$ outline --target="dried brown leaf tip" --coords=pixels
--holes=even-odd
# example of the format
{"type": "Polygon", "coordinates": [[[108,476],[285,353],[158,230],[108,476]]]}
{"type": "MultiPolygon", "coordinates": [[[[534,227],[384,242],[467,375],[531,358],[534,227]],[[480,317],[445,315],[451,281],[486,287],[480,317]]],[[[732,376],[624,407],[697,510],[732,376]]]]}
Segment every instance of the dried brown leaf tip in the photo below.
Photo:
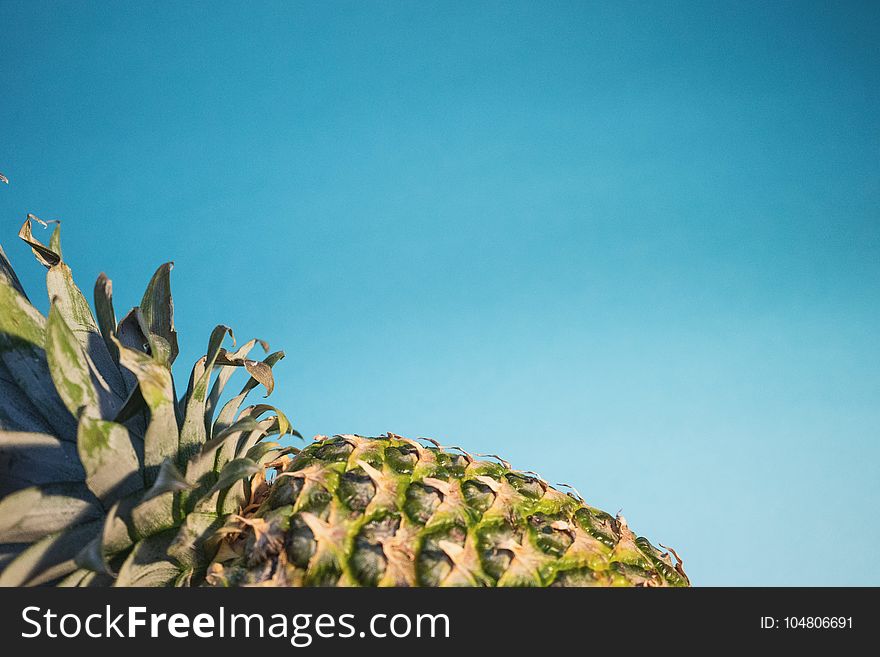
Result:
{"type": "MultiPolygon", "coordinates": [[[[221,348],[216,360],[215,364],[219,366],[229,366],[244,367],[251,377],[264,386],[267,392],[267,398],[274,390],[274,379],[271,367],[264,362],[246,358],[230,353],[226,350],[221,348]]],[[[268,347],[268,345],[261,340],[260,343],[268,347]]]]}
{"type": "Polygon", "coordinates": [[[0,173],[0,182],[7,184],[9,184],[9,180],[4,174],[0,173]]]}
{"type": "Polygon", "coordinates": [[[41,264],[50,269],[61,262],[61,258],[59,238],[59,234],[60,220],[55,220],[45,221],[29,212],[18,234],[19,238],[31,247],[33,253],[36,258],[41,264]],[[36,223],[45,228],[50,224],[55,224],[56,228],[50,240],[49,246],[47,246],[34,237],[32,230],[32,222],[36,223]]]}
{"type": "Polygon", "coordinates": [[[688,579],[683,569],[683,561],[676,551],[672,548],[664,545],[663,544],[659,544],[661,548],[667,550],[676,559],[675,569],[679,574],[686,579],[688,579]]]}
{"type": "Polygon", "coordinates": [[[208,583],[213,586],[224,586],[227,584],[225,575],[224,568],[221,564],[215,562],[210,565],[206,578],[208,583]]]}
{"type": "Polygon", "coordinates": [[[251,491],[249,503],[242,513],[248,513],[257,509],[269,495],[269,487],[265,475],[265,470],[262,470],[255,474],[251,481],[250,488],[251,491]]]}
{"type": "Polygon", "coordinates": [[[48,227],[48,222],[43,220],[31,213],[28,213],[26,219],[30,221],[33,221],[39,224],[45,228],[48,227]]]}

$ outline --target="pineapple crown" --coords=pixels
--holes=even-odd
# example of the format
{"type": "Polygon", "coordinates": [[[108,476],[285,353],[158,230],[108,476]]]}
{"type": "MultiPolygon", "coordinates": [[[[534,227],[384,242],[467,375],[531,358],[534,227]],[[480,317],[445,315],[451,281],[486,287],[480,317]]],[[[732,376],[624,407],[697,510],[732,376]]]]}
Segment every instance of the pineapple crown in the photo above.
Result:
{"type": "Polygon", "coordinates": [[[18,235],[47,269],[49,313],[45,318],[31,303],[4,252],[0,247],[0,586],[49,584],[154,586],[199,583],[216,547],[217,531],[229,515],[238,512],[269,462],[295,450],[276,441],[286,434],[299,436],[281,410],[263,403],[241,408],[251,390],[262,385],[269,396],[275,388],[272,367],[285,356],[281,351],[270,353],[266,342],[252,339],[231,353],[223,346],[227,338],[236,346],[231,328],[220,325],[211,333],[205,354],[194,365],[185,394],[178,399],[171,367],[179,352],[170,287],[171,262],[157,268],[139,304],[117,323],[110,279],[101,273],[94,288],[94,314],[63,259],[57,221],[47,246],[34,237],[32,225],[40,219],[29,214],[18,235]],[[225,387],[238,368],[250,375],[240,392],[220,405],[225,387]],[[248,357],[258,343],[268,355],[260,361],[248,357]]]}

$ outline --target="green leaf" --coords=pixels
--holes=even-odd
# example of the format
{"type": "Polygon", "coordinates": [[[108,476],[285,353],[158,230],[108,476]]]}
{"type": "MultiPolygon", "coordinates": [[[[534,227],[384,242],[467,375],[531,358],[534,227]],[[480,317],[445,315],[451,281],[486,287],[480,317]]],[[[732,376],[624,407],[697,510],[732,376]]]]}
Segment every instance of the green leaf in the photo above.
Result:
{"type": "Polygon", "coordinates": [[[80,488],[75,484],[66,484],[60,483],[48,485],[42,489],[34,488],[24,489],[3,498],[0,502],[0,543],[23,543],[36,541],[48,534],[55,533],[67,527],[81,524],[99,519],[102,514],[95,500],[79,496],[80,488]]]}
{"type": "Polygon", "coordinates": [[[100,575],[99,574],[83,568],[79,568],[71,573],[55,585],[60,588],[87,587],[108,586],[112,584],[112,578],[100,575]]]}
{"type": "Polygon", "coordinates": [[[82,411],[93,416],[100,415],[98,395],[94,387],[86,359],[86,355],[59,311],[57,305],[53,303],[50,309],[46,329],[46,355],[50,373],[56,389],[69,412],[76,417],[82,411]]]}
{"type": "Polygon", "coordinates": [[[218,510],[222,515],[227,515],[240,512],[248,498],[249,487],[247,480],[240,480],[236,482],[223,494],[218,506],[218,510]]]}
{"type": "Polygon", "coordinates": [[[206,427],[210,436],[212,425],[213,415],[225,387],[234,372],[241,366],[248,355],[256,344],[260,344],[264,351],[268,353],[269,345],[264,340],[252,339],[246,343],[237,351],[230,354],[221,349],[217,363],[220,367],[206,404],[206,427]],[[234,364],[228,365],[223,364],[224,358],[234,364]]]}
{"type": "Polygon", "coordinates": [[[276,423],[276,418],[268,418],[258,422],[259,430],[251,432],[244,437],[238,444],[238,450],[235,456],[242,457],[264,437],[265,437],[276,423]]]}
{"type": "Polygon", "coordinates": [[[89,523],[68,528],[56,534],[49,535],[30,546],[8,564],[0,574],[0,587],[11,586],[34,585],[45,583],[64,576],[76,570],[75,557],[81,550],[101,529],[102,521],[98,520],[89,523]]]}
{"type": "MultiPolygon", "coordinates": [[[[108,352],[115,363],[119,364],[119,348],[113,339],[116,335],[117,322],[113,302],[112,282],[102,271],[97,279],[94,290],[94,302],[98,327],[108,352]]],[[[125,383],[125,390],[130,391],[135,381],[134,377],[126,370],[120,366],[117,366],[125,383]]]]}
{"type": "Polygon", "coordinates": [[[129,548],[133,543],[126,520],[130,516],[131,500],[124,500],[112,506],[105,517],[101,535],[103,551],[108,555],[114,555],[129,548]]]}
{"type": "Polygon", "coordinates": [[[63,256],[61,247],[60,228],[60,221],[55,223],[55,227],[51,235],[50,240],[49,247],[53,252],[57,253],[59,258],[63,261],[63,256]]]}
{"type": "Polygon", "coordinates": [[[76,564],[81,568],[87,569],[99,574],[115,577],[108,563],[108,558],[117,553],[130,547],[133,543],[128,534],[126,523],[118,516],[119,503],[115,503],[109,510],[105,519],[101,534],[88,543],[75,558],[76,564]]]}
{"type": "Polygon", "coordinates": [[[4,344],[11,344],[13,340],[26,343],[39,348],[44,346],[44,335],[45,319],[15,287],[6,279],[0,277],[0,322],[0,334],[4,339],[4,344]]]}
{"type": "Polygon", "coordinates": [[[200,569],[206,567],[208,559],[204,549],[206,541],[211,538],[214,532],[224,524],[224,520],[213,514],[196,512],[188,514],[174,539],[169,546],[168,553],[176,562],[185,568],[200,569]]]}
{"type": "MultiPolygon", "coordinates": [[[[54,436],[41,433],[0,431],[0,495],[9,493],[12,489],[58,482],[84,482],[85,475],[74,444],[59,440],[54,436]]],[[[86,490],[83,483],[82,490],[86,490]]]]}
{"type": "Polygon", "coordinates": [[[284,451],[284,448],[278,442],[272,442],[262,441],[250,448],[244,457],[260,464],[265,456],[271,453],[284,451]]]}
{"type": "Polygon", "coordinates": [[[173,582],[173,586],[177,588],[188,588],[192,586],[192,582],[193,570],[190,568],[186,568],[180,572],[173,582]]]}
{"type": "MultiPolygon", "coordinates": [[[[251,391],[260,384],[259,381],[251,377],[245,384],[238,395],[227,402],[221,410],[214,425],[214,432],[216,433],[232,423],[238,413],[242,403],[251,391]]],[[[282,350],[271,354],[262,361],[271,368],[286,356],[282,350]]]]}
{"type": "Polygon", "coordinates": [[[114,422],[121,423],[125,423],[134,418],[144,413],[148,408],[140,389],[139,385],[135,380],[135,384],[128,397],[113,419],[114,422]]]}
{"type": "Polygon", "coordinates": [[[125,393],[124,384],[120,373],[115,363],[102,339],[86,299],[74,282],[70,268],[62,260],[60,250],[60,225],[57,225],[48,248],[35,239],[31,232],[31,219],[46,224],[30,214],[18,235],[29,244],[38,260],[49,268],[46,281],[49,298],[58,309],[95,368],[95,374],[104,411],[107,415],[114,402],[118,403],[125,393]]]}
{"type": "Polygon", "coordinates": [[[0,390],[4,391],[0,399],[0,430],[41,432],[42,433],[52,433],[53,429],[51,425],[30,400],[19,388],[4,362],[0,359],[0,390]]]}
{"type": "Polygon", "coordinates": [[[9,543],[18,542],[6,538],[6,534],[20,523],[28,513],[29,509],[37,505],[42,496],[38,487],[29,487],[6,496],[0,500],[0,543],[9,543]]]}
{"type": "Polygon", "coordinates": [[[108,509],[118,500],[143,488],[143,480],[140,474],[140,464],[127,430],[123,425],[113,422],[93,419],[84,415],[80,418],[77,445],[79,457],[86,472],[86,482],[90,490],[100,499],[103,506],[108,509]]]}
{"type": "Polygon", "coordinates": [[[9,285],[23,297],[27,300],[27,296],[13,268],[1,246],[0,247],[0,279],[4,280],[9,285]]]}
{"type": "Polygon", "coordinates": [[[185,409],[188,405],[197,384],[202,378],[206,372],[206,357],[202,355],[194,364],[191,370],[186,391],[179,401],[178,408],[185,409]]]}
{"type": "Polygon", "coordinates": [[[0,277],[0,357],[6,372],[4,378],[14,381],[19,391],[28,398],[54,430],[54,434],[64,440],[75,441],[76,425],[74,418],[65,407],[55,389],[45,354],[45,327],[46,321],[40,313],[4,279],[0,277]]]}
{"type": "Polygon", "coordinates": [[[169,559],[167,551],[176,534],[172,531],[167,531],[147,538],[137,544],[131,552],[121,567],[114,586],[121,587],[159,587],[172,585],[182,569],[169,559]]]}
{"type": "Polygon", "coordinates": [[[215,435],[221,436],[226,434],[227,438],[223,440],[218,449],[214,465],[215,469],[221,469],[234,458],[239,454],[239,446],[242,441],[242,437],[247,433],[261,430],[260,424],[245,412],[241,417],[230,425],[221,427],[215,427],[215,435]],[[231,439],[227,433],[230,429],[237,425],[244,431],[236,431],[234,439],[231,439]],[[248,422],[248,419],[253,420],[253,423],[248,422]]]}
{"type": "Polygon", "coordinates": [[[168,355],[167,360],[169,364],[173,363],[179,353],[177,333],[174,327],[173,312],[173,304],[170,287],[170,272],[173,267],[173,263],[166,263],[159,267],[151,279],[143,296],[140,308],[144,318],[148,336],[161,338],[168,347],[168,355]]]}
{"type": "Polygon", "coordinates": [[[207,455],[212,454],[225,443],[232,438],[240,438],[243,433],[257,431],[262,431],[262,428],[255,418],[251,416],[245,416],[239,418],[236,422],[220,431],[215,438],[205,443],[202,450],[201,455],[207,455]]]}
{"type": "Polygon", "coordinates": [[[267,412],[271,412],[275,414],[276,421],[276,425],[275,429],[280,437],[290,433],[299,434],[293,430],[290,422],[286,415],[281,410],[274,406],[266,404],[259,404],[254,406],[250,413],[251,416],[257,417],[267,412]]]}
{"type": "MultiPolygon", "coordinates": [[[[254,418],[267,412],[274,412],[276,416],[260,422],[247,436],[244,440],[225,441],[218,454],[215,466],[221,468],[229,461],[237,456],[244,456],[251,447],[261,438],[267,435],[277,434],[282,436],[288,433],[300,437],[299,433],[291,428],[288,418],[276,407],[264,404],[260,404],[243,410],[239,419],[232,426],[238,425],[244,427],[241,423],[246,417],[254,418]]],[[[220,431],[221,435],[226,429],[220,431]]]]}
{"type": "Polygon", "coordinates": [[[151,332],[142,313],[139,308],[134,317],[139,321],[140,332],[146,336],[149,353],[154,361],[170,369],[171,368],[172,346],[164,337],[151,332]]]}
{"type": "Polygon", "coordinates": [[[76,556],[74,559],[75,564],[80,568],[88,570],[100,574],[115,576],[107,562],[106,556],[103,550],[101,537],[96,537],[89,542],[76,556]]]}
{"type": "Polygon", "coordinates": [[[218,480],[210,492],[221,491],[230,487],[239,480],[249,478],[261,470],[260,466],[252,460],[245,458],[240,458],[231,460],[222,470],[218,480]]]}
{"type": "Polygon", "coordinates": [[[94,372],[103,404],[105,414],[109,414],[115,406],[118,406],[125,395],[126,387],[116,360],[109,351],[94,319],[87,301],[73,280],[71,271],[66,264],[60,263],[50,269],[47,275],[47,289],[53,304],[60,313],[94,366],[94,372]]]}
{"type": "Polygon", "coordinates": [[[179,471],[170,458],[167,458],[161,465],[156,479],[153,485],[145,495],[142,501],[146,501],[169,492],[173,493],[191,489],[192,485],[179,471]]]}
{"type": "Polygon", "coordinates": [[[20,554],[29,546],[22,544],[0,544],[0,572],[20,554]]]}
{"type": "Polygon", "coordinates": [[[131,528],[135,538],[144,538],[176,526],[178,522],[174,509],[174,494],[169,492],[148,499],[137,504],[131,511],[131,528]]]}
{"type": "Polygon", "coordinates": [[[182,466],[193,456],[197,454],[202,444],[206,442],[207,434],[204,420],[209,380],[223,340],[227,334],[231,336],[234,343],[234,335],[229,327],[221,325],[215,328],[211,335],[205,360],[204,371],[194,379],[191,393],[188,397],[184,422],[180,434],[178,462],[182,466]]]}
{"type": "Polygon", "coordinates": [[[146,322],[140,317],[141,313],[140,308],[136,307],[130,310],[128,314],[118,323],[116,330],[116,337],[119,343],[123,346],[144,354],[149,352],[150,346],[147,337],[141,327],[146,322]]]}
{"type": "Polygon", "coordinates": [[[173,384],[170,370],[155,361],[148,355],[120,345],[120,362],[136,376],[143,398],[150,410],[150,419],[144,439],[144,462],[147,485],[152,484],[158,474],[159,467],[166,458],[176,458],[178,446],[178,431],[173,384]]]}
{"type": "Polygon", "coordinates": [[[223,448],[226,443],[236,443],[245,432],[257,431],[261,429],[259,425],[252,417],[245,417],[223,430],[214,438],[204,444],[200,453],[191,459],[187,466],[187,477],[192,481],[197,481],[205,474],[213,470],[215,464],[217,450],[223,448]]]}

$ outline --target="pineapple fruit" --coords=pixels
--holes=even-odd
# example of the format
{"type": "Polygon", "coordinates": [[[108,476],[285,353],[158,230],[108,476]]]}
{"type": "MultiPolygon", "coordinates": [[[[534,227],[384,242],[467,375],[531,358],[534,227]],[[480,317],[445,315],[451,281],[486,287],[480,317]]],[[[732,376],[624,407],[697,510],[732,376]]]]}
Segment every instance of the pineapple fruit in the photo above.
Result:
{"type": "Polygon", "coordinates": [[[574,491],[561,492],[533,473],[516,471],[498,457],[483,460],[460,449],[402,437],[320,436],[301,449],[281,444],[285,434],[300,437],[282,412],[264,402],[242,408],[248,393],[262,385],[270,395],[274,387],[272,368],[284,355],[276,351],[257,361],[249,356],[260,340],[251,340],[233,352],[223,347],[232,330],[220,325],[211,334],[205,355],[195,364],[186,390],[180,398],[170,371],[178,350],[169,280],[170,263],[157,269],[139,305],[118,322],[113,307],[111,282],[102,274],[95,285],[94,315],[62,257],[58,225],[46,246],[33,236],[31,214],[18,233],[47,270],[50,310],[46,318],[31,305],[5,254],[0,248],[0,585],[125,586],[583,586],[606,585],[688,586],[679,556],[632,533],[624,519],[588,506],[574,491]],[[242,368],[249,377],[240,392],[221,404],[230,376],[242,368]]]}

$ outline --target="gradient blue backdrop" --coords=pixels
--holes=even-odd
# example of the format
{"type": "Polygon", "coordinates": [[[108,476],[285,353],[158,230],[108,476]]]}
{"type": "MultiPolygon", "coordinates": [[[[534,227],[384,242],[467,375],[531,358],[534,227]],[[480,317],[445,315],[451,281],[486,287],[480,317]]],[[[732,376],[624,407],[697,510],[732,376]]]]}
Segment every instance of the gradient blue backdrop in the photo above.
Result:
{"type": "Polygon", "coordinates": [[[118,307],[135,305],[153,268],[172,258],[183,365],[195,361],[215,323],[231,323],[241,339],[258,335],[287,350],[274,402],[286,408],[304,434],[346,432],[420,434],[506,456],[515,465],[576,486],[596,506],[624,513],[636,531],[679,549],[696,584],[879,584],[880,461],[880,175],[880,3],[622,3],[47,3],[2,1],[0,5],[0,168],[13,182],[0,190],[0,238],[36,298],[44,273],[14,236],[26,212],[63,220],[65,253],[86,291],[102,269],[114,279],[118,307]]]}

